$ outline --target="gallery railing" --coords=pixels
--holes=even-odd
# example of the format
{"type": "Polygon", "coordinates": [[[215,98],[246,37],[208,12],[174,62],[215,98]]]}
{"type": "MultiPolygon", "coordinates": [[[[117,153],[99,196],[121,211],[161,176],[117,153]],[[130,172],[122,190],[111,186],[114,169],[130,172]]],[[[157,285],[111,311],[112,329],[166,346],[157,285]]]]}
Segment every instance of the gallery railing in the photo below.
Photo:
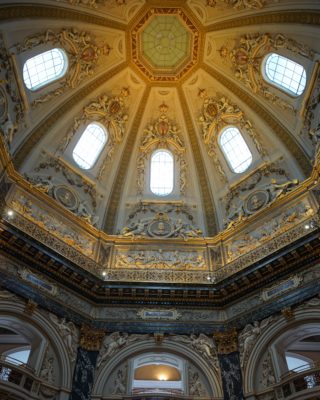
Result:
{"type": "Polygon", "coordinates": [[[320,392],[320,362],[315,362],[313,363],[304,365],[288,372],[282,375],[279,383],[276,384],[264,391],[259,393],[256,399],[265,399],[267,395],[273,395],[273,397],[277,399],[290,398],[291,396],[295,396],[301,392],[302,397],[306,391],[320,392]]]}
{"type": "Polygon", "coordinates": [[[23,393],[31,395],[38,397],[39,393],[41,393],[48,396],[52,396],[58,392],[58,389],[45,381],[35,374],[33,370],[29,365],[23,364],[20,361],[8,356],[2,354],[0,357],[0,386],[13,386],[17,388],[23,393]]]}

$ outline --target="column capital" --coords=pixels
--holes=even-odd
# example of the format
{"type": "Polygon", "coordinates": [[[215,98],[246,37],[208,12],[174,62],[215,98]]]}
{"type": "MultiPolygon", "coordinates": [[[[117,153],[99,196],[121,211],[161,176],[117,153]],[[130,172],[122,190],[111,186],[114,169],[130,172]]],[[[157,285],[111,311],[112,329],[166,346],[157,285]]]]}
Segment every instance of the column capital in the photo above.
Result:
{"type": "Polygon", "coordinates": [[[216,332],[212,335],[214,336],[217,347],[218,353],[223,354],[228,354],[234,352],[238,350],[238,336],[237,332],[235,328],[232,328],[234,329],[228,331],[222,332],[216,332]]]}
{"type": "Polygon", "coordinates": [[[101,330],[95,330],[91,328],[88,326],[83,325],[81,328],[80,344],[81,345],[79,346],[88,351],[99,351],[101,346],[102,341],[105,335],[105,331],[101,330]]]}

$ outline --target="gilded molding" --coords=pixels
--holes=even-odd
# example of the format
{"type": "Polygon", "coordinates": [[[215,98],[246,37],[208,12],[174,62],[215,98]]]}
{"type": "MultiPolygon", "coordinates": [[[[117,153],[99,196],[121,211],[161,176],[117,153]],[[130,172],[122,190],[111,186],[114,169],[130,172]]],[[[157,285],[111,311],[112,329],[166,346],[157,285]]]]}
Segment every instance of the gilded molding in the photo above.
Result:
{"type": "Polygon", "coordinates": [[[80,347],[81,347],[86,350],[91,351],[99,351],[101,346],[102,341],[106,333],[102,330],[94,330],[87,326],[82,326],[80,332],[80,347]]]}
{"type": "Polygon", "coordinates": [[[286,23],[295,24],[316,25],[320,25],[320,12],[310,11],[290,11],[286,10],[284,11],[278,11],[270,13],[266,13],[258,15],[253,15],[242,17],[237,16],[233,19],[212,24],[209,25],[204,28],[206,32],[210,32],[228,29],[232,29],[240,27],[247,26],[267,24],[275,24],[273,23],[281,24],[286,23]]]}
{"type": "Polygon", "coordinates": [[[124,184],[127,172],[128,172],[128,167],[133,151],[134,146],[139,129],[145,106],[150,93],[151,88],[149,85],[145,90],[141,100],[134,120],[124,148],[119,166],[117,172],[116,176],[116,180],[113,185],[108,207],[105,216],[105,222],[103,227],[103,231],[112,234],[114,230],[116,217],[124,184]]]}
{"type": "Polygon", "coordinates": [[[202,68],[212,77],[217,80],[229,90],[242,100],[246,104],[270,126],[277,134],[286,147],[297,161],[301,169],[306,176],[310,175],[312,166],[307,156],[292,137],[289,131],[264,107],[256,101],[253,97],[246,93],[243,89],[236,85],[224,75],[206,64],[203,64],[202,68]]]}
{"type": "Polygon", "coordinates": [[[221,354],[228,354],[232,352],[234,352],[238,350],[238,337],[236,329],[234,327],[234,329],[224,332],[215,332],[214,335],[215,342],[217,346],[218,353],[221,354]]]}
{"type": "Polygon", "coordinates": [[[201,194],[205,210],[207,228],[207,232],[209,236],[216,234],[218,230],[216,217],[215,212],[214,204],[210,190],[206,172],[201,154],[196,132],[192,122],[192,119],[189,111],[188,110],[186,99],[183,91],[179,88],[178,92],[184,114],[185,120],[190,141],[193,152],[201,190],[201,194]]]}
{"type": "Polygon", "coordinates": [[[0,21],[3,21],[30,18],[37,18],[65,20],[73,20],[103,26],[110,28],[126,31],[126,25],[116,21],[100,16],[89,14],[86,12],[83,13],[77,10],[62,7],[36,4],[23,4],[13,5],[7,4],[9,5],[2,5],[0,9],[0,21]]]}
{"type": "Polygon", "coordinates": [[[31,152],[41,139],[53,125],[65,115],[73,107],[83,99],[88,96],[101,85],[103,84],[114,76],[122,71],[126,64],[122,63],[100,76],[96,79],[77,91],[74,95],[60,105],[49,117],[44,120],[34,129],[26,140],[14,155],[13,160],[16,169],[20,168],[30,152],[31,152]]]}

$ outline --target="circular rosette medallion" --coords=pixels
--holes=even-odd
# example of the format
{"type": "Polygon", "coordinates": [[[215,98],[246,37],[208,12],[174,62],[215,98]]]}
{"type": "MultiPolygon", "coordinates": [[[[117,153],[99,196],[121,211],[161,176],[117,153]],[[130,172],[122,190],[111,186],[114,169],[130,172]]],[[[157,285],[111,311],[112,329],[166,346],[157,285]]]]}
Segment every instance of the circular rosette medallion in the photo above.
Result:
{"type": "Polygon", "coordinates": [[[265,206],[268,203],[269,199],[269,195],[268,191],[260,190],[253,193],[246,199],[244,207],[245,207],[245,211],[249,214],[253,214],[254,213],[265,206]]]}
{"type": "Polygon", "coordinates": [[[147,229],[150,236],[155,237],[161,237],[166,238],[171,236],[173,231],[173,227],[171,223],[169,221],[163,220],[154,220],[149,224],[147,229]]]}
{"type": "Polygon", "coordinates": [[[63,185],[59,185],[55,187],[54,192],[54,197],[63,205],[70,210],[74,210],[77,209],[79,204],[78,199],[74,193],[67,187],[63,185]]]}

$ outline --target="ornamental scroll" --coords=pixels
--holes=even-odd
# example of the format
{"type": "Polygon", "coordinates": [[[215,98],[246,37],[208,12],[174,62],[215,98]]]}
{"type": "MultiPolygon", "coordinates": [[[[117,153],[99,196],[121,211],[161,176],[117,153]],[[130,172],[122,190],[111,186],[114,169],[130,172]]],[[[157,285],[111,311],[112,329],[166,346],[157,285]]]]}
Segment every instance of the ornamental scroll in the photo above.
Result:
{"type": "Polygon", "coordinates": [[[247,133],[255,145],[260,155],[264,156],[268,153],[261,143],[259,136],[251,122],[246,117],[243,111],[235,104],[225,97],[208,97],[205,89],[199,89],[199,97],[204,99],[203,100],[202,110],[198,120],[201,127],[202,138],[207,147],[208,154],[212,159],[219,173],[220,178],[225,182],[228,182],[226,176],[220,161],[217,156],[218,152],[218,136],[223,128],[229,125],[234,125],[239,127],[241,131],[247,133]]]}
{"type": "Polygon", "coordinates": [[[180,193],[184,195],[187,184],[187,162],[184,156],[185,152],[185,145],[181,136],[181,132],[175,124],[169,120],[167,115],[168,107],[165,103],[162,103],[159,108],[160,112],[160,117],[155,121],[151,123],[145,128],[141,142],[140,151],[137,162],[137,188],[138,194],[142,194],[145,187],[145,180],[146,160],[151,152],[159,148],[173,148],[179,162],[180,176],[180,193]]]}
{"type": "Polygon", "coordinates": [[[256,9],[254,10],[262,9],[265,5],[265,0],[205,0],[205,4],[207,7],[216,8],[219,6],[222,6],[231,7],[237,10],[250,9],[256,9]]]}
{"type": "Polygon", "coordinates": [[[281,34],[272,35],[268,34],[257,34],[253,35],[245,35],[240,37],[239,45],[231,50],[225,45],[220,48],[219,51],[221,58],[230,60],[232,64],[234,76],[248,86],[253,93],[259,94],[276,105],[285,110],[297,112],[292,104],[273,93],[269,88],[270,85],[265,81],[261,73],[261,60],[269,53],[273,51],[284,49],[309,59],[313,60],[315,56],[315,52],[307,46],[285,36],[281,34]]]}
{"type": "Polygon", "coordinates": [[[56,45],[61,46],[68,56],[68,72],[65,79],[59,80],[59,86],[37,98],[32,103],[32,107],[35,107],[50,100],[55,97],[63,93],[70,88],[75,88],[82,83],[83,79],[93,75],[99,60],[103,56],[108,56],[111,51],[111,47],[106,43],[102,44],[98,46],[88,32],[82,31],[81,32],[74,28],[70,29],[62,29],[59,33],[48,29],[46,32],[30,36],[22,43],[14,46],[18,54],[26,51],[41,45],[56,45]]]}

